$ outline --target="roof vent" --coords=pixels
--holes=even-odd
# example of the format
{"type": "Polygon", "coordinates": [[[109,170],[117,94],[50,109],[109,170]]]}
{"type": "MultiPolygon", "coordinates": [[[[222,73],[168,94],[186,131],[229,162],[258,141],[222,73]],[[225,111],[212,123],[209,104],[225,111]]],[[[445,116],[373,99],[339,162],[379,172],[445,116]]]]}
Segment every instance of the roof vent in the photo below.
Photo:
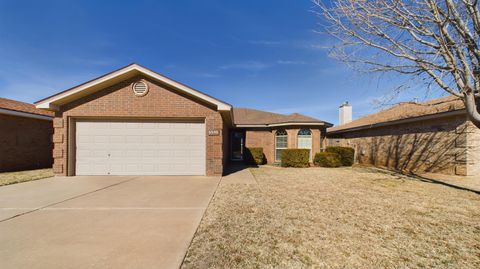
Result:
{"type": "Polygon", "coordinates": [[[132,87],[133,89],[134,94],[137,96],[145,96],[148,92],[148,86],[145,82],[141,81],[134,83],[132,87]]]}

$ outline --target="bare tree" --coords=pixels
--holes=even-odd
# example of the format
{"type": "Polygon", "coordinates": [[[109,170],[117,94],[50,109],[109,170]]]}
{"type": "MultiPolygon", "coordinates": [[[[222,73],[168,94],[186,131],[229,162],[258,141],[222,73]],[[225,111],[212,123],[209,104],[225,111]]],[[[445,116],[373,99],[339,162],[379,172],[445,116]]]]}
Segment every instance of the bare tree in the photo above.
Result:
{"type": "Polygon", "coordinates": [[[329,1],[313,0],[320,10],[319,14],[327,20],[327,32],[337,38],[341,43],[333,48],[333,55],[344,62],[352,63],[364,70],[378,72],[396,72],[422,78],[431,84],[435,84],[448,93],[462,99],[465,104],[469,119],[480,129],[480,116],[476,101],[480,94],[480,51],[479,46],[480,24],[479,0],[335,0],[329,1]]]}

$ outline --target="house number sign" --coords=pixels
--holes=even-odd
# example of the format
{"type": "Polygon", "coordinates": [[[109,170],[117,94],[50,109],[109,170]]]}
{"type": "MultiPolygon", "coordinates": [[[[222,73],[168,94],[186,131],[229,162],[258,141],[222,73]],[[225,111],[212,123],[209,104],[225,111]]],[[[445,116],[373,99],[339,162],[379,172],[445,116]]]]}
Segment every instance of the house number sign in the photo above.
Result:
{"type": "Polygon", "coordinates": [[[219,131],[220,130],[208,130],[208,136],[218,136],[220,134],[219,131]]]}

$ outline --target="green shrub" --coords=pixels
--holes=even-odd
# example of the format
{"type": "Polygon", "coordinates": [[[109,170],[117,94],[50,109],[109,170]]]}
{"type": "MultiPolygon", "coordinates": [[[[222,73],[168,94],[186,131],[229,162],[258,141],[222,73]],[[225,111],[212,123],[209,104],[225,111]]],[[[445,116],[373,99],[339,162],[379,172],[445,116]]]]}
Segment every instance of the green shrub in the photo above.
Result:
{"type": "Polygon", "coordinates": [[[263,151],[263,148],[259,147],[260,148],[246,148],[245,155],[245,160],[247,164],[254,165],[261,165],[266,163],[266,158],[263,151]]]}
{"type": "Polygon", "coordinates": [[[340,155],[336,153],[332,152],[320,152],[315,155],[314,162],[315,165],[323,167],[339,167],[342,165],[340,155]]]}
{"type": "Polygon", "coordinates": [[[310,150],[308,149],[285,149],[281,151],[281,166],[284,167],[308,167],[309,165],[309,160],[310,150]]]}
{"type": "Polygon", "coordinates": [[[353,148],[347,147],[327,147],[326,150],[326,152],[337,153],[340,157],[340,159],[342,166],[352,166],[354,162],[354,154],[355,152],[353,148]]]}

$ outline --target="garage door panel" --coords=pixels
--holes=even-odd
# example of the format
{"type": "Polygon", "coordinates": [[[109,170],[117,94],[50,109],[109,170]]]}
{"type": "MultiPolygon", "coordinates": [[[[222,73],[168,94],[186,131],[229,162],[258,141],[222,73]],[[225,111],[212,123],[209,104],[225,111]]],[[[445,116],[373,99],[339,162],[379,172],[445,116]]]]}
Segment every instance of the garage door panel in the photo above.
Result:
{"type": "Polygon", "coordinates": [[[199,150],[193,150],[191,151],[190,152],[190,157],[194,158],[196,159],[201,157],[204,156],[204,152],[199,150]]]}
{"type": "Polygon", "coordinates": [[[172,143],[173,139],[173,137],[172,136],[160,135],[158,137],[157,135],[157,140],[159,144],[168,144],[172,143]]]}
{"type": "Polygon", "coordinates": [[[122,144],[125,143],[125,137],[123,136],[113,135],[115,136],[110,136],[109,138],[109,142],[112,143],[122,144]]]}
{"type": "Polygon", "coordinates": [[[108,168],[106,164],[104,164],[97,162],[92,162],[90,163],[77,163],[77,168],[78,170],[89,171],[89,175],[107,175],[108,168]]]}
{"type": "Polygon", "coordinates": [[[154,135],[143,135],[145,136],[140,136],[142,144],[157,144],[158,142],[158,137],[154,135]]]}
{"type": "Polygon", "coordinates": [[[190,141],[189,141],[190,143],[199,144],[203,144],[204,142],[204,137],[200,136],[190,136],[190,141]]]}
{"type": "Polygon", "coordinates": [[[88,149],[81,149],[77,148],[77,158],[82,159],[86,157],[93,157],[91,153],[92,153],[92,151],[88,149]]]}
{"type": "Polygon", "coordinates": [[[156,157],[155,155],[156,155],[154,150],[145,150],[143,151],[142,152],[142,158],[146,158],[144,159],[149,160],[155,161],[154,160],[150,159],[156,157]]]}
{"type": "Polygon", "coordinates": [[[206,163],[205,145],[206,141],[205,132],[205,125],[201,123],[143,122],[89,122],[79,121],[77,125],[77,166],[76,175],[204,175],[206,163]]]}
{"type": "Polygon", "coordinates": [[[94,142],[94,138],[93,136],[83,135],[77,135],[77,145],[83,143],[92,143],[94,142]]]}

